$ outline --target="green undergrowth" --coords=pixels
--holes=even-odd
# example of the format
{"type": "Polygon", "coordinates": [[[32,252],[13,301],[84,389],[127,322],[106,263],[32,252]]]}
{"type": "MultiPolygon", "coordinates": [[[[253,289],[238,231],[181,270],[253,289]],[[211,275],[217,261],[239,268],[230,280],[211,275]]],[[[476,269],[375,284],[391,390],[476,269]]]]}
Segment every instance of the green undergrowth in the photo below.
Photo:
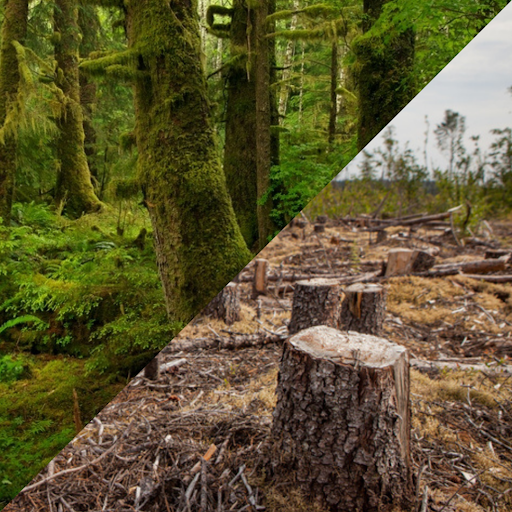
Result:
{"type": "Polygon", "coordinates": [[[49,207],[35,203],[14,205],[11,225],[7,227],[0,223],[0,510],[62,448],[69,442],[76,432],[75,425],[73,389],[77,392],[81,421],[86,422],[93,418],[159,350],[169,343],[181,325],[169,321],[156,265],[150,223],[145,210],[137,204],[125,200],[118,208],[106,207],[103,212],[71,221],[52,212],[49,207]]]}
{"type": "Polygon", "coordinates": [[[76,221],[70,221],[51,212],[46,206],[32,204],[14,205],[14,225],[7,229],[0,225],[0,351],[9,352],[14,349],[33,354],[63,354],[87,359],[86,370],[119,373],[124,376],[140,369],[150,356],[168,343],[179,326],[167,320],[164,300],[156,266],[149,221],[145,212],[136,205],[121,215],[112,209],[103,213],[85,216],[76,221]]]}
{"type": "Polygon", "coordinates": [[[33,355],[0,355],[0,509],[8,503],[75,435],[75,420],[73,410],[73,389],[77,393],[81,421],[88,421],[121,390],[125,382],[116,381],[109,376],[93,374],[85,375],[84,367],[85,361],[67,356],[33,355]],[[5,372],[5,368],[18,368],[14,371],[5,372]]]}

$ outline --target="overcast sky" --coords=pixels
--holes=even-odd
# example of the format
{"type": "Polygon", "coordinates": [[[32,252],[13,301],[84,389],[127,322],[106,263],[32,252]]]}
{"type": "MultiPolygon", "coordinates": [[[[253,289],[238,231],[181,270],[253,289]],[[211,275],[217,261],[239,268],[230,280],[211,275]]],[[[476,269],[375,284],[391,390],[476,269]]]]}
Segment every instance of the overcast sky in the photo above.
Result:
{"type": "MultiPolygon", "coordinates": [[[[419,162],[423,163],[423,152],[426,126],[424,118],[427,114],[430,125],[429,145],[428,149],[429,159],[440,165],[445,165],[446,159],[437,151],[433,130],[444,118],[444,112],[449,109],[466,117],[466,135],[468,140],[471,135],[480,135],[480,147],[485,150],[493,140],[490,130],[494,128],[512,127],[512,95],[507,89],[512,86],[512,4],[508,4],[473,40],[417,95],[415,99],[389,123],[395,127],[397,139],[403,144],[409,140],[409,148],[418,150],[419,162]]],[[[382,144],[382,132],[366,148],[371,151],[382,144]]],[[[351,174],[357,170],[358,157],[349,165],[351,174]]],[[[470,150],[473,146],[469,141],[466,147],[470,150]]],[[[342,171],[341,178],[347,175],[347,171],[342,171]]]]}

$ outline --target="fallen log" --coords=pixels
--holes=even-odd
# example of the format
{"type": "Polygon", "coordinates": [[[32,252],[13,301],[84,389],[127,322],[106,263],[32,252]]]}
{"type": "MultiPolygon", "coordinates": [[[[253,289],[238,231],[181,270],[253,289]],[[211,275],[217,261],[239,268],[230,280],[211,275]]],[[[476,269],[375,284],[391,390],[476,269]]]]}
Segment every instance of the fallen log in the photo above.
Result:
{"type": "Polygon", "coordinates": [[[491,259],[443,264],[434,266],[429,272],[437,272],[452,271],[455,273],[478,274],[482,274],[501,271],[505,270],[507,260],[504,256],[503,258],[491,259]]]}
{"type": "Polygon", "coordinates": [[[512,282],[512,275],[508,274],[509,275],[488,275],[468,274],[463,273],[462,276],[467,277],[474,279],[482,280],[493,283],[508,283],[512,282]]]}
{"type": "Polygon", "coordinates": [[[479,371],[484,372],[487,374],[512,374],[512,365],[498,365],[490,366],[483,363],[479,364],[472,364],[449,361],[432,361],[413,359],[410,362],[411,367],[423,373],[439,373],[446,370],[461,371],[479,371]]]}

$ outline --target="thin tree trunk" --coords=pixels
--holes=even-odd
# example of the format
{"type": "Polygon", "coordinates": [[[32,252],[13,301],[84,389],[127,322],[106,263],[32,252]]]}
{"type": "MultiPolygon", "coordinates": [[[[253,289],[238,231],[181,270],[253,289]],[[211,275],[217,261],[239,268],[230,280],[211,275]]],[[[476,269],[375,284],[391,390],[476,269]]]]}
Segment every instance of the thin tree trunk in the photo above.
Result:
{"type": "Polygon", "coordinates": [[[334,142],[336,131],[337,109],[337,95],[336,91],[337,87],[338,71],[338,45],[336,41],[332,43],[331,56],[331,72],[330,95],[330,111],[328,135],[328,141],[330,145],[334,142]]]}
{"type": "Polygon", "coordinates": [[[138,173],[153,226],[158,266],[170,319],[186,323],[209,302],[248,262],[250,254],[241,235],[227,190],[225,178],[218,160],[214,134],[208,117],[207,88],[200,59],[200,38],[196,4],[185,0],[177,0],[170,5],[167,0],[125,0],[129,46],[136,66],[135,89],[136,135],[139,155],[138,173]]]}
{"type": "Polygon", "coordinates": [[[273,206],[271,197],[267,197],[266,202],[260,203],[270,187],[270,171],[272,160],[271,120],[272,116],[271,111],[270,82],[271,71],[270,54],[270,42],[266,35],[266,19],[270,12],[270,0],[261,0],[255,11],[256,55],[256,69],[255,73],[256,87],[256,113],[257,189],[258,207],[257,205],[259,245],[262,249],[276,230],[270,216],[273,206]]]}
{"type": "Polygon", "coordinates": [[[60,162],[60,166],[57,177],[56,194],[56,203],[59,210],[63,210],[72,217],[78,217],[85,213],[95,212],[101,209],[101,203],[94,192],[84,147],[84,139],[83,116],[80,104],[80,91],[78,65],[80,41],[78,23],[78,5],[76,0],[56,0],[54,14],[54,27],[57,37],[55,47],[55,58],[57,62],[58,69],[56,82],[64,94],[65,100],[62,113],[58,121],[60,135],[57,144],[57,155],[60,162]]]}
{"type": "Polygon", "coordinates": [[[303,98],[304,88],[305,54],[305,44],[306,43],[302,42],[301,65],[300,83],[299,94],[299,109],[298,122],[299,128],[302,124],[303,112],[303,98]]]}
{"type": "MultiPolygon", "coordinates": [[[[278,108],[279,116],[279,124],[282,125],[285,119],[290,88],[289,82],[292,74],[292,66],[295,53],[296,41],[294,40],[289,40],[287,45],[283,62],[283,70],[281,78],[282,83],[279,96],[279,104],[278,108]]],[[[292,31],[296,29],[297,25],[298,17],[296,14],[292,16],[289,29],[292,31]]],[[[299,10],[299,4],[298,0],[294,0],[293,5],[294,10],[299,10]]]]}
{"type": "Polygon", "coordinates": [[[4,18],[2,27],[0,55],[0,126],[4,127],[3,139],[0,143],[0,216],[5,224],[9,223],[14,192],[16,168],[16,153],[17,149],[16,140],[11,126],[6,126],[6,119],[16,99],[20,79],[16,51],[12,43],[17,40],[22,45],[26,36],[28,12],[28,0],[3,0],[4,18]]]}

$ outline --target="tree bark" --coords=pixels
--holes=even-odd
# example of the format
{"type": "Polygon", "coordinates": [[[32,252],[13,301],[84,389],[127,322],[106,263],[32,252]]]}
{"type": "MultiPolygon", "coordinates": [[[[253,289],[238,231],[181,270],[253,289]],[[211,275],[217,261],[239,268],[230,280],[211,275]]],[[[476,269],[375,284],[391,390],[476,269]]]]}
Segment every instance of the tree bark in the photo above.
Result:
{"type": "MultiPolygon", "coordinates": [[[[415,31],[411,28],[396,28],[392,27],[384,34],[379,34],[372,37],[365,36],[355,41],[353,46],[357,59],[353,72],[357,75],[359,107],[358,134],[358,150],[363,149],[393,118],[414,96],[416,92],[414,80],[413,67],[415,48],[415,31]]],[[[364,0],[363,32],[368,32],[381,14],[383,6],[390,0],[364,0]]]]}
{"type": "Polygon", "coordinates": [[[26,36],[28,12],[28,0],[4,0],[3,4],[4,16],[1,35],[0,60],[0,127],[3,127],[3,141],[0,141],[0,216],[5,224],[9,224],[14,193],[16,168],[16,156],[17,146],[11,123],[5,122],[17,99],[20,78],[16,50],[12,43],[16,41],[23,45],[26,36]]]}
{"type": "Polygon", "coordinates": [[[293,334],[302,330],[313,326],[324,325],[332,327],[338,327],[344,296],[340,283],[335,279],[316,278],[308,280],[298,281],[295,285],[293,300],[291,319],[288,328],[289,333],[293,334]]]}
{"type": "Polygon", "coordinates": [[[252,249],[258,240],[258,227],[257,204],[258,196],[256,138],[256,85],[255,81],[256,65],[256,46],[255,15],[254,9],[248,9],[243,0],[234,0],[230,33],[231,59],[237,58],[242,48],[247,53],[247,57],[231,65],[227,72],[228,91],[226,109],[226,128],[224,158],[224,171],[229,192],[241,231],[248,247],[252,249]]]}
{"type": "Polygon", "coordinates": [[[231,325],[240,319],[240,289],[235,283],[228,283],[208,305],[203,312],[204,315],[223,320],[226,325],[231,325]]]}
{"type": "Polygon", "coordinates": [[[270,0],[261,0],[255,10],[256,56],[255,83],[256,91],[256,149],[257,179],[257,198],[258,202],[257,209],[259,248],[263,248],[274,233],[275,227],[270,215],[273,207],[272,199],[269,195],[265,202],[261,204],[264,196],[268,191],[270,186],[270,170],[272,163],[272,149],[271,122],[272,118],[270,89],[271,65],[271,42],[267,37],[266,20],[271,11],[270,6],[270,0]]]}
{"type": "MultiPolygon", "coordinates": [[[[83,116],[84,144],[84,149],[91,175],[98,180],[98,172],[95,161],[96,147],[96,131],[93,124],[93,112],[96,101],[97,86],[95,82],[88,77],[85,73],[79,71],[80,100],[83,116]]],[[[79,28],[82,35],[79,50],[80,58],[85,58],[92,52],[98,49],[97,38],[98,31],[101,29],[100,23],[95,6],[87,5],[81,0],[78,21],[79,28]]]]}
{"type": "Polygon", "coordinates": [[[65,212],[72,217],[78,217],[85,213],[95,212],[101,210],[101,203],[94,192],[84,147],[84,139],[83,116],[80,104],[80,93],[78,65],[80,41],[78,23],[78,5],[76,0],[56,0],[54,14],[54,27],[56,35],[55,56],[57,63],[57,74],[56,83],[63,93],[65,101],[62,107],[62,113],[58,121],[60,133],[57,143],[57,156],[60,162],[60,167],[58,171],[55,198],[58,209],[65,212]]]}
{"type": "Polygon", "coordinates": [[[403,248],[389,250],[388,259],[386,264],[385,277],[389,277],[405,275],[415,272],[423,272],[433,267],[435,263],[435,257],[427,252],[419,250],[414,250],[403,248]]]}
{"type": "MultiPolygon", "coordinates": [[[[287,43],[285,54],[283,61],[283,70],[281,78],[282,85],[281,86],[279,96],[278,110],[279,116],[279,124],[282,125],[285,119],[289,94],[290,88],[289,82],[292,75],[293,60],[295,53],[296,41],[291,39],[287,43]]],[[[289,31],[295,30],[297,26],[298,17],[295,13],[291,19],[289,31]]],[[[293,0],[293,10],[299,10],[299,0],[293,0]]]]}
{"type": "Polygon", "coordinates": [[[218,160],[214,134],[208,117],[207,88],[200,57],[200,39],[196,4],[187,0],[179,0],[170,4],[165,0],[124,0],[127,16],[130,63],[133,67],[135,90],[136,136],[139,156],[138,173],[153,226],[158,265],[169,315],[172,320],[187,322],[211,300],[248,262],[250,254],[241,235],[227,190],[225,178],[218,160]]]}
{"type": "Polygon", "coordinates": [[[345,334],[322,325],[300,332],[286,341],[280,367],[277,390],[277,403],[273,416],[272,437],[276,446],[273,464],[276,472],[293,473],[304,494],[329,510],[343,512],[389,512],[395,506],[401,506],[403,510],[411,510],[414,493],[410,454],[409,364],[406,348],[374,336],[353,333],[345,334]]]}
{"type": "Polygon", "coordinates": [[[333,143],[335,138],[336,132],[337,108],[337,92],[336,94],[338,75],[338,45],[336,41],[332,43],[331,56],[331,71],[330,94],[330,110],[328,134],[328,140],[329,144],[333,143]]]}
{"type": "Polygon", "coordinates": [[[341,330],[348,331],[353,331],[367,334],[380,335],[382,331],[386,308],[386,300],[387,296],[386,291],[381,285],[375,284],[364,284],[358,283],[349,286],[344,290],[346,297],[342,304],[339,322],[337,327],[341,330]]]}

